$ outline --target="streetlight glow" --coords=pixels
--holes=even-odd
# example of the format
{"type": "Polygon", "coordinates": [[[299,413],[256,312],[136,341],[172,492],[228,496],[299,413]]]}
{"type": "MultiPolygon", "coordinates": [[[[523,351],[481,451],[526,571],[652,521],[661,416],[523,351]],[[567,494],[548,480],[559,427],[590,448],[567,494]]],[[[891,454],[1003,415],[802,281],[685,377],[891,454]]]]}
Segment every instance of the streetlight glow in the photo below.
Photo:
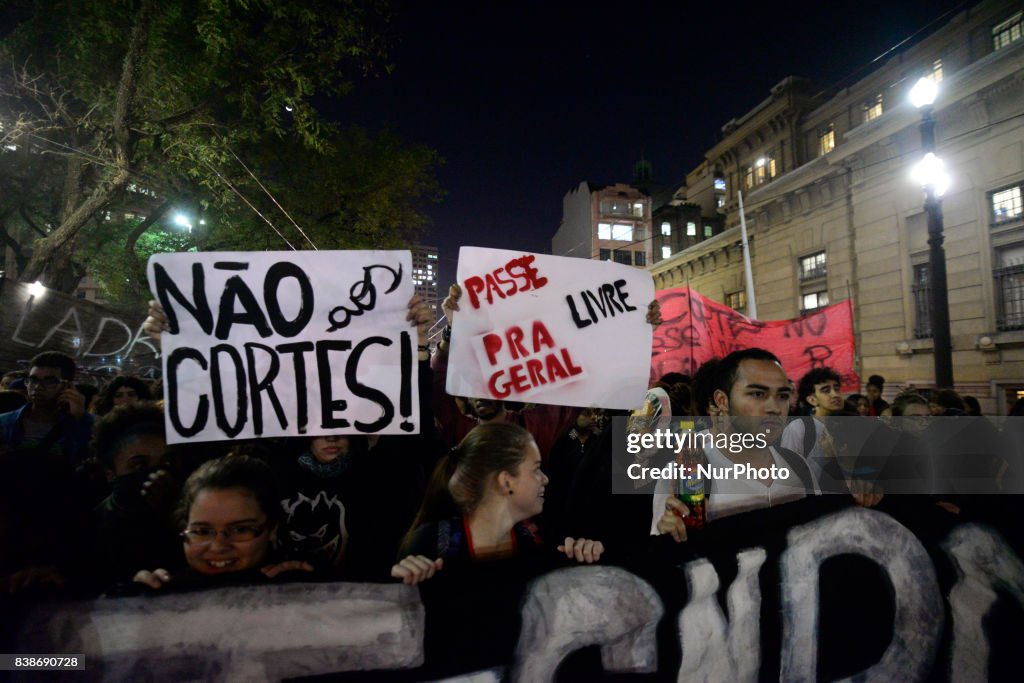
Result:
{"type": "Polygon", "coordinates": [[[936,98],[938,91],[938,85],[931,78],[921,77],[912,88],[909,95],[912,104],[919,109],[923,107],[932,105],[936,98]]]}
{"type": "Polygon", "coordinates": [[[28,289],[30,296],[37,298],[41,296],[45,293],[46,289],[44,285],[38,280],[29,285],[28,289]]]}
{"type": "Polygon", "coordinates": [[[912,178],[924,188],[931,188],[937,197],[942,197],[949,188],[951,180],[944,168],[944,162],[933,153],[927,153],[922,160],[915,165],[912,171],[912,178]]]}
{"type": "Polygon", "coordinates": [[[192,225],[189,219],[186,215],[181,213],[176,213],[173,218],[173,223],[179,227],[191,229],[192,225]]]}

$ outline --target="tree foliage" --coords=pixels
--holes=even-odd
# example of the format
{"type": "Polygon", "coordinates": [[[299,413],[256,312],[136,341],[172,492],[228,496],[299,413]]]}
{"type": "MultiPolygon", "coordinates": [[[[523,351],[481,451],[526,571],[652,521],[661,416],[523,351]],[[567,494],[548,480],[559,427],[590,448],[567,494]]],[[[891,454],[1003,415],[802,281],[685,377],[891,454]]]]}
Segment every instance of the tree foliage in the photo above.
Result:
{"type": "Polygon", "coordinates": [[[311,103],[312,95],[345,95],[355,79],[383,63],[381,29],[387,19],[385,5],[374,0],[23,0],[5,8],[20,21],[0,41],[0,235],[8,245],[19,242],[20,278],[70,290],[86,267],[98,274],[111,294],[139,290],[139,257],[161,248],[281,248],[284,242],[246,204],[242,195],[284,232],[298,233],[253,178],[258,178],[320,246],[362,246],[393,243],[402,232],[424,225],[416,203],[439,196],[431,174],[437,156],[422,148],[404,146],[388,133],[374,135],[325,124],[311,103]],[[166,216],[153,216],[173,203],[207,216],[206,228],[184,237],[168,225],[166,216]],[[131,245],[121,264],[95,262],[131,245]],[[138,219],[123,219],[125,212],[150,218],[140,234],[138,219]]]}

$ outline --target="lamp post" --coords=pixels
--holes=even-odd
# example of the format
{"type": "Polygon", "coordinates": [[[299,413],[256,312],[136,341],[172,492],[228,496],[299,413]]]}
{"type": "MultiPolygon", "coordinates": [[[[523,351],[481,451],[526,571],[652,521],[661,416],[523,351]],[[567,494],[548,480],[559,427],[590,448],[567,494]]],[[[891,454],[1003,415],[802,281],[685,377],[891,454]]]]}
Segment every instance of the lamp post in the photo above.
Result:
{"type": "Polygon", "coordinates": [[[932,106],[937,94],[937,84],[926,78],[921,78],[910,91],[911,102],[921,111],[922,118],[920,128],[924,157],[914,169],[914,175],[925,190],[924,210],[926,214],[929,250],[930,306],[930,318],[934,349],[934,364],[935,384],[939,387],[953,387],[953,376],[946,262],[943,244],[944,232],[941,198],[949,185],[949,176],[945,173],[943,161],[935,155],[934,119],[932,106]]]}

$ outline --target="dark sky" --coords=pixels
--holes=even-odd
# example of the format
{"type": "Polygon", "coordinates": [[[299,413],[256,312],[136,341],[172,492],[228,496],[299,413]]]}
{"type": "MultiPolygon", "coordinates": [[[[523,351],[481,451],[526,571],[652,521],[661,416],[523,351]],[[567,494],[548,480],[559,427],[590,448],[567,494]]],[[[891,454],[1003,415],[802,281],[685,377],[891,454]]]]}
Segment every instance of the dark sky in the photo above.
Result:
{"type": "Polygon", "coordinates": [[[643,155],[653,166],[656,181],[679,185],[718,139],[720,126],[752,109],[787,75],[803,75],[824,88],[867,67],[872,60],[964,2],[953,0],[834,2],[828,1],[754,4],[708,0],[703,2],[635,0],[621,3],[489,2],[448,3],[396,0],[394,29],[398,43],[391,51],[394,74],[360,83],[329,115],[340,121],[393,129],[407,141],[432,146],[447,160],[438,177],[447,194],[442,203],[427,209],[435,225],[423,241],[441,247],[442,288],[453,279],[458,246],[469,245],[547,252],[560,220],[563,194],[585,180],[597,183],[630,182],[634,163],[643,155]]]}

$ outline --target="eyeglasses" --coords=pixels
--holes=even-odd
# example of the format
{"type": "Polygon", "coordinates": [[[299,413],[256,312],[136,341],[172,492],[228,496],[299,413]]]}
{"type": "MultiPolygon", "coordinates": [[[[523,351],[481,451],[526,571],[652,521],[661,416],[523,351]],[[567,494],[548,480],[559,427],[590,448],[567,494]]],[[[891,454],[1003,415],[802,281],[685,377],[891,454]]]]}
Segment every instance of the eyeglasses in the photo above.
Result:
{"type": "Polygon", "coordinates": [[[267,530],[268,524],[266,522],[259,524],[246,524],[232,525],[220,530],[210,527],[195,527],[186,529],[179,534],[185,542],[196,545],[207,545],[212,544],[219,534],[223,534],[226,541],[230,543],[236,542],[240,543],[252,541],[261,536],[267,530]]]}
{"type": "Polygon", "coordinates": [[[26,385],[41,385],[48,388],[53,388],[64,381],[60,378],[51,376],[42,378],[33,376],[29,376],[24,380],[26,385]]]}

